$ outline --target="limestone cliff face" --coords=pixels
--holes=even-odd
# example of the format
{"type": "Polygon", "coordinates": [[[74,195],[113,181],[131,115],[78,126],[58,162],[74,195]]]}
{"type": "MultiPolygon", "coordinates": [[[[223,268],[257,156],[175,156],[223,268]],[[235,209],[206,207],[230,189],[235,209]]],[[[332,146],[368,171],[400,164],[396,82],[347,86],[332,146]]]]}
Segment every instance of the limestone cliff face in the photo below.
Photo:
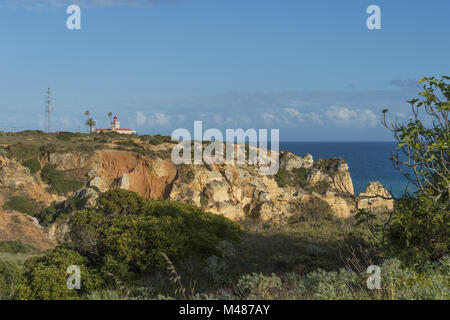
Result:
{"type": "MultiPolygon", "coordinates": [[[[311,212],[326,212],[341,217],[347,217],[353,214],[359,209],[392,210],[393,202],[385,188],[380,183],[370,183],[365,192],[355,197],[352,181],[347,163],[342,159],[314,160],[310,154],[303,157],[283,151],[278,154],[280,161],[280,171],[290,183],[280,183],[280,176],[268,176],[261,174],[259,165],[227,165],[214,163],[210,165],[174,165],[170,158],[170,152],[174,145],[168,143],[155,146],[149,145],[147,155],[110,148],[82,154],[73,152],[57,153],[50,153],[39,159],[43,166],[46,162],[52,164],[59,170],[69,170],[87,182],[80,190],[65,197],[57,196],[46,191],[47,186],[40,179],[38,174],[33,175],[17,161],[0,156],[0,187],[6,188],[9,192],[0,192],[0,204],[2,205],[11,193],[20,193],[46,206],[56,202],[62,202],[70,196],[87,198],[86,206],[93,206],[98,193],[117,188],[127,189],[147,198],[174,200],[193,204],[213,213],[220,214],[237,221],[252,218],[277,223],[283,222],[293,215],[311,214],[311,212]],[[381,194],[381,198],[373,197],[381,194]]],[[[64,235],[66,226],[60,224],[51,226],[47,231],[48,243],[53,243],[64,235]]],[[[35,224],[36,234],[44,232],[35,224]]]]}
{"type": "Polygon", "coordinates": [[[370,182],[366,187],[365,192],[360,193],[358,197],[358,201],[357,205],[358,209],[363,209],[371,211],[375,213],[389,211],[393,210],[394,206],[394,201],[392,198],[392,196],[380,182],[370,182]]]}
{"type": "Polygon", "coordinates": [[[5,198],[12,192],[16,194],[22,194],[30,198],[42,203],[47,206],[51,205],[52,202],[62,200],[62,198],[55,195],[51,194],[46,191],[47,185],[32,175],[30,173],[29,169],[23,166],[18,161],[0,156],[0,187],[2,187],[8,192],[0,192],[0,205],[3,205],[6,200],[5,198]]]}
{"type": "Polygon", "coordinates": [[[177,171],[170,159],[150,159],[127,151],[105,150],[97,153],[99,158],[93,169],[97,176],[101,182],[99,185],[101,190],[110,189],[115,183],[121,188],[136,192],[143,197],[159,199],[166,198],[171,185],[175,178],[177,171]]]}

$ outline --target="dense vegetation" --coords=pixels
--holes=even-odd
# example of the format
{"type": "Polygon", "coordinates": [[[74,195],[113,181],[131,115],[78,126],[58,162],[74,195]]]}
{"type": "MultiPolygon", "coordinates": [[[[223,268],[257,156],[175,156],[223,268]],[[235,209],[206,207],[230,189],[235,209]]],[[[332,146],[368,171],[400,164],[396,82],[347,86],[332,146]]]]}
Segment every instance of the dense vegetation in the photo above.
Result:
{"type": "Polygon", "coordinates": [[[30,259],[24,265],[26,271],[22,274],[23,279],[18,286],[14,296],[20,299],[72,299],[81,297],[94,290],[110,286],[115,287],[118,282],[132,282],[142,277],[166,269],[166,258],[175,263],[181,263],[189,258],[202,260],[218,251],[216,247],[221,241],[227,240],[234,244],[239,239],[240,227],[226,218],[205,212],[196,207],[179,203],[160,200],[152,200],[140,197],[135,193],[123,190],[115,190],[103,194],[98,198],[96,208],[81,210],[74,213],[70,220],[70,245],[60,247],[43,256],[30,259]],[[66,286],[66,268],[71,265],[78,265],[81,269],[83,284],[83,290],[69,290],[66,286]]]}
{"type": "Polygon", "coordinates": [[[81,181],[66,178],[63,171],[57,170],[55,166],[48,164],[42,169],[41,176],[43,181],[50,185],[50,190],[48,191],[54,192],[60,195],[64,195],[70,192],[74,192],[82,187],[84,183],[81,181]]]}
{"type": "Polygon", "coordinates": [[[19,196],[13,196],[8,199],[8,201],[3,205],[3,209],[12,210],[20,212],[27,214],[31,216],[35,216],[39,211],[39,209],[40,205],[36,203],[36,202],[25,197],[19,196]]]}
{"type": "Polygon", "coordinates": [[[33,174],[41,170],[41,165],[40,163],[37,159],[33,158],[32,158],[27,160],[22,163],[25,167],[29,168],[31,174],[33,174]]]}

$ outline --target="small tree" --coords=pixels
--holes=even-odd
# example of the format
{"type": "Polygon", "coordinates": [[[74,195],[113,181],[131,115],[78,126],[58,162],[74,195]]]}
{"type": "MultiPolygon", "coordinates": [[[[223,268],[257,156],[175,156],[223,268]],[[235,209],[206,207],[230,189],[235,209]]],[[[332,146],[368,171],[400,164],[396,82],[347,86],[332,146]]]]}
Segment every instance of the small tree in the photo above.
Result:
{"type": "Polygon", "coordinates": [[[93,131],[94,126],[95,128],[96,122],[93,118],[89,118],[86,122],[85,125],[89,127],[90,133],[94,132],[93,131]]]}
{"type": "Polygon", "coordinates": [[[450,207],[450,157],[449,153],[450,141],[450,124],[449,120],[450,102],[450,84],[445,80],[450,80],[450,77],[444,76],[440,80],[433,78],[424,78],[418,82],[424,83],[423,90],[419,95],[423,98],[407,101],[411,106],[413,116],[407,124],[388,123],[386,119],[387,109],[383,109],[383,125],[391,131],[398,142],[397,150],[392,155],[391,159],[394,165],[411,183],[417,187],[418,193],[432,199],[442,209],[447,211],[450,207]]]}
{"type": "Polygon", "coordinates": [[[110,120],[111,121],[112,121],[112,117],[113,113],[111,111],[110,113],[109,111],[108,116],[110,120]]]}
{"type": "Polygon", "coordinates": [[[379,241],[389,255],[399,258],[406,264],[421,267],[426,261],[438,259],[450,251],[450,159],[449,155],[450,135],[449,116],[450,104],[450,85],[447,81],[450,77],[443,76],[440,80],[433,78],[424,78],[418,83],[424,83],[423,90],[420,94],[421,98],[409,100],[412,110],[412,116],[408,123],[388,123],[386,118],[388,110],[383,110],[383,125],[391,131],[398,142],[397,150],[391,154],[394,167],[402,173],[417,189],[416,195],[406,195],[396,201],[395,209],[387,214],[384,218],[361,209],[356,215],[357,225],[362,223],[368,227],[375,239],[379,241]]]}

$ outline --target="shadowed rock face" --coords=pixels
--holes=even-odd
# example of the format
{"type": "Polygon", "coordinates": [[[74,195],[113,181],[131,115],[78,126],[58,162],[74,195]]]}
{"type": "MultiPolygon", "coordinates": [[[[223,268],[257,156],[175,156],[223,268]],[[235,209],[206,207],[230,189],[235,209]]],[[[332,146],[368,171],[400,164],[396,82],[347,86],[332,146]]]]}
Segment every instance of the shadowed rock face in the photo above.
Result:
{"type": "MultiPolygon", "coordinates": [[[[280,167],[287,179],[299,175],[299,183],[285,184],[280,187],[276,176],[262,176],[259,165],[227,165],[214,163],[206,165],[175,165],[171,162],[170,155],[173,144],[162,144],[155,146],[147,144],[146,155],[124,150],[107,149],[81,154],[70,152],[48,154],[39,159],[42,165],[49,163],[55,165],[58,170],[73,170],[88,182],[77,192],[63,197],[48,193],[38,174],[31,175],[29,170],[16,161],[0,156],[0,187],[7,189],[9,193],[19,193],[48,207],[53,202],[61,202],[73,195],[87,199],[86,206],[93,206],[98,193],[117,188],[133,191],[144,197],[156,199],[166,199],[193,204],[213,213],[223,215],[233,220],[242,220],[248,218],[255,218],[275,223],[282,223],[293,215],[300,215],[315,211],[327,211],[339,217],[348,217],[361,208],[375,208],[380,211],[392,209],[393,201],[385,198],[390,196],[384,187],[378,183],[369,184],[366,192],[355,197],[347,163],[342,159],[314,160],[310,154],[303,157],[284,151],[279,153],[280,167]],[[384,198],[372,198],[381,194],[384,198]],[[370,204],[367,196],[372,197],[370,204]]],[[[23,217],[11,218],[13,214],[5,213],[0,225],[4,238],[12,239],[19,236],[18,226],[7,233],[7,226],[12,225],[11,219],[20,219],[24,224],[24,241],[33,246],[33,241],[38,241],[40,249],[48,247],[65,232],[65,227],[59,225],[48,228],[51,239],[47,239],[44,231],[23,217]]],[[[0,205],[4,204],[8,194],[0,190],[0,205]]]]}

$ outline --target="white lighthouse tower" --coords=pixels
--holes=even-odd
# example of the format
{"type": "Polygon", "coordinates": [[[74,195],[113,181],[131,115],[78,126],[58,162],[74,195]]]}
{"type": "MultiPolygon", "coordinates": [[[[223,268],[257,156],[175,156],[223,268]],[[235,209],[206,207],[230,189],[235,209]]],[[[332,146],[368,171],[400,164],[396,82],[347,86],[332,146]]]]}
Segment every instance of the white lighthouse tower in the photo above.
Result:
{"type": "Polygon", "coordinates": [[[95,129],[95,132],[100,133],[104,132],[102,133],[115,132],[121,134],[136,134],[136,131],[131,129],[122,128],[121,130],[120,125],[120,123],[116,114],[110,124],[110,129],[95,129]]]}
{"type": "Polygon", "coordinates": [[[116,130],[120,129],[120,123],[116,114],[111,122],[111,130],[115,131],[116,130]]]}

